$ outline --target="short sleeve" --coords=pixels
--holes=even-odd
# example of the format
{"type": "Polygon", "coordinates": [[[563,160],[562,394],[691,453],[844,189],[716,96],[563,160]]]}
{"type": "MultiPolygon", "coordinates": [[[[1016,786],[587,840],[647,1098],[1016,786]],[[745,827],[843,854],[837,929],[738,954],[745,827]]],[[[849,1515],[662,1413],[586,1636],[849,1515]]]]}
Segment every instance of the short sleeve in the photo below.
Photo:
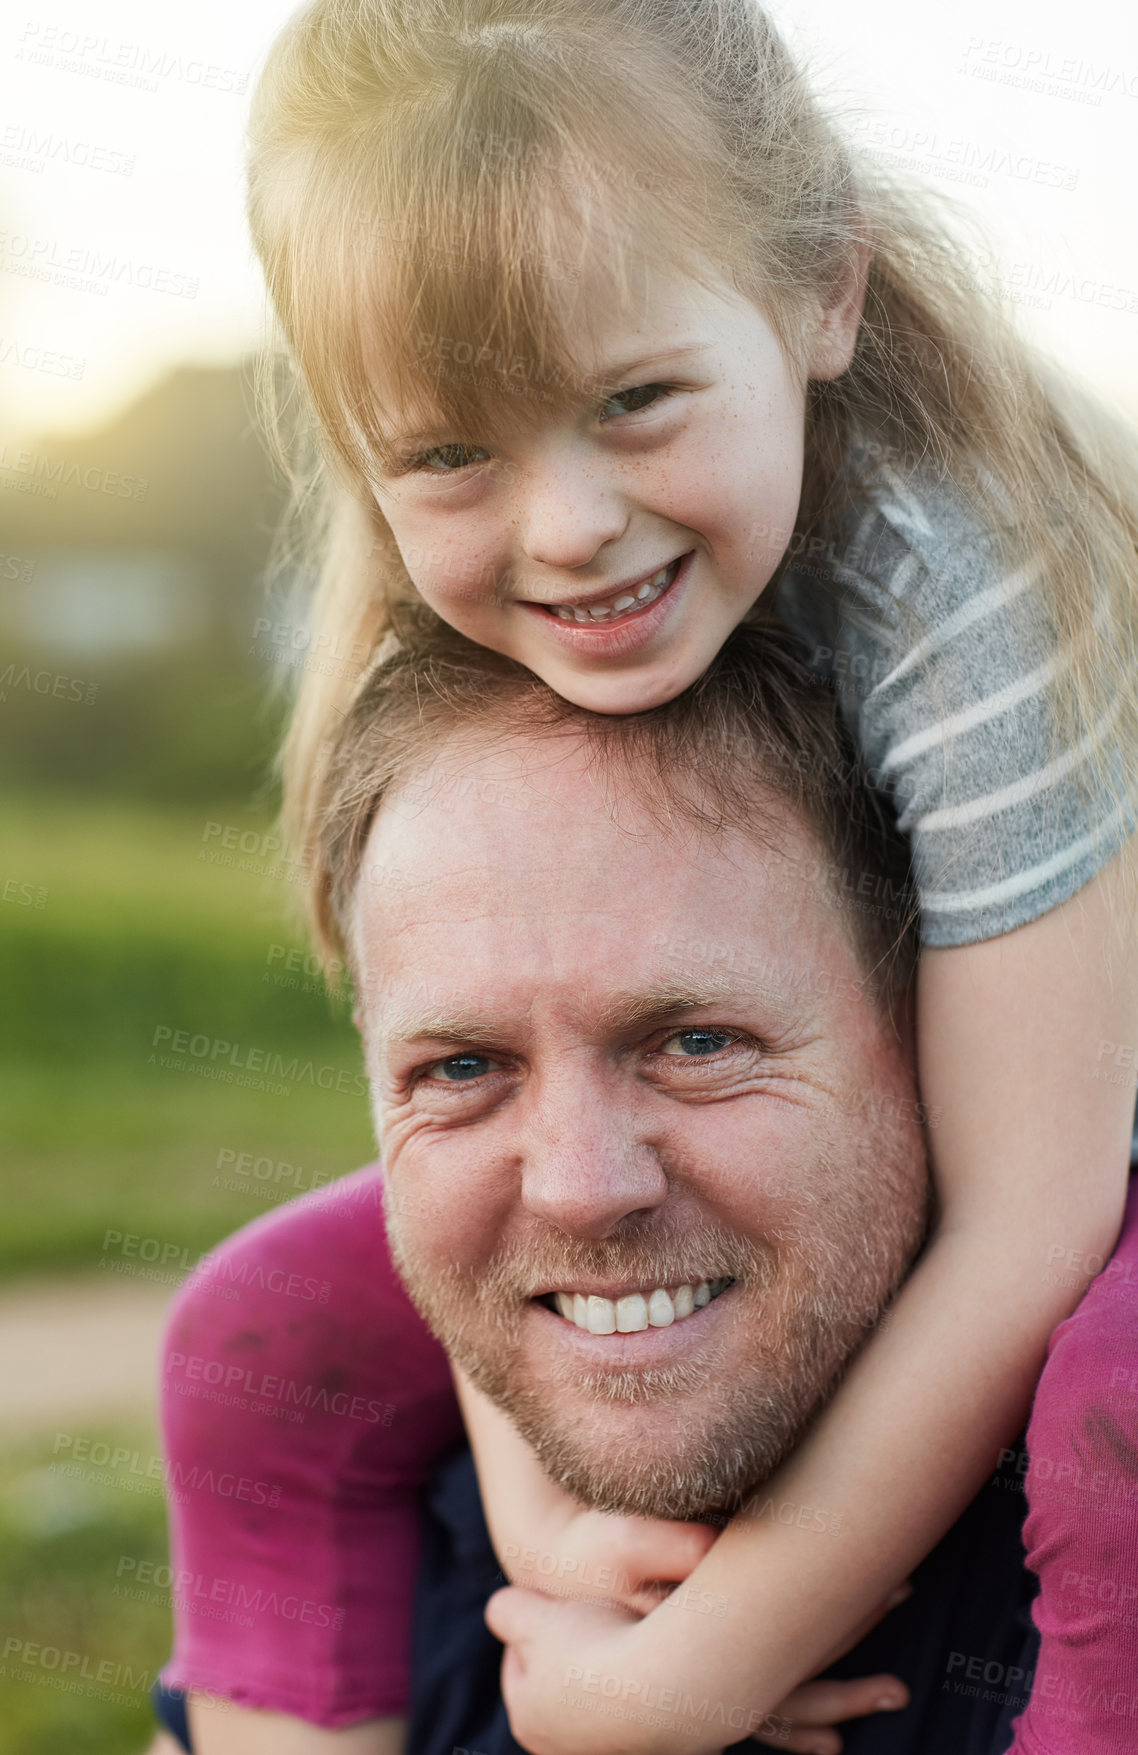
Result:
{"type": "Polygon", "coordinates": [[[1125,845],[1138,823],[1124,801],[1117,701],[1098,702],[1095,717],[1068,746],[1057,745],[1052,692],[1063,660],[1042,603],[1035,566],[1010,567],[1001,560],[996,542],[955,492],[921,481],[885,475],[823,570],[797,568],[782,590],[792,624],[807,638],[812,661],[831,681],[870,775],[909,844],[925,945],[950,946],[996,937],[1051,910],[1079,890],[1125,845]],[[1090,783],[1100,761],[1116,786],[1090,783]]]}
{"type": "MultiPolygon", "coordinates": [[[[1023,1529],[1028,1563],[1041,1582],[1033,1613],[1040,1635],[1040,1650],[1028,1706],[1016,1725],[1015,1755],[1129,1755],[1138,1745],[1138,1293],[1138,1183],[1133,1181],[1122,1231],[1115,1253],[1092,1281],[1082,1301],[1053,1334],[1028,1425],[1026,1490],[1030,1509],[1023,1529]]],[[[1052,1271],[1078,1283],[1098,1264],[1056,1250],[1052,1271]]]]}
{"type": "Polygon", "coordinates": [[[175,1649],[162,1680],[173,1687],[218,1693],[243,1705],[280,1711],[331,1728],[407,1710],[411,1605],[419,1545],[418,1490],[435,1459],[463,1430],[446,1357],[403,1290],[387,1251],[380,1172],[370,1167],[244,1226],[201,1263],[176,1299],[166,1332],[161,1396],[170,1523],[175,1649]]]}

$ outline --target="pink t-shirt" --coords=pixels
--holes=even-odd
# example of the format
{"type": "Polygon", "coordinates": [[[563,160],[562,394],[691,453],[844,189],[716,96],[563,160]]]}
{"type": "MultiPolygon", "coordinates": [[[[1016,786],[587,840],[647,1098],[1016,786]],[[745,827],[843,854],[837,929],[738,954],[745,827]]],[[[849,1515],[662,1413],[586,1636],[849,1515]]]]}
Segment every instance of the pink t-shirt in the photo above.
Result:
{"type": "MultiPolygon", "coordinates": [[[[1017,1721],[1014,1755],[1133,1755],[1138,1748],[1138,1180],[1133,1179],[1122,1232],[1113,1256],[1093,1281],[1073,1314],[1053,1331],[1027,1434],[1028,1464],[1025,1483],[1030,1509],[1023,1529],[1028,1561],[1041,1583],[1032,1612],[1042,1639],[1028,1706],[1017,1721]]],[[[1051,1271],[1085,1274],[1087,1263],[1057,1253],[1051,1271]]]]}
{"type": "Polygon", "coordinates": [[[175,1645],[162,1679],[170,1686],[222,1694],[245,1706],[275,1709],[330,1728],[405,1711],[408,1697],[411,1598],[418,1557],[417,1490],[437,1457],[463,1430],[445,1354],[406,1295],[387,1253],[379,1167],[370,1166],[245,1225],[201,1263],[175,1300],[166,1335],[161,1396],[171,1534],[175,1645]]]}
{"type": "MultiPolygon", "coordinates": [[[[419,1538],[417,1490],[442,1452],[463,1433],[446,1358],[404,1291],[387,1253],[380,1168],[372,1165],[248,1224],[205,1259],[178,1295],[167,1331],[162,1396],[172,1548],[175,1650],[162,1678],[169,1686],[224,1694],[243,1705],[279,1710],[327,1727],[405,1712],[409,1696],[409,1629],[419,1538]]],[[[1138,1182],[1134,1184],[1117,1250],[1071,1317],[1054,1331],[1028,1429],[1028,1558],[1042,1585],[1034,1611],[1043,1641],[1029,1706],[1017,1722],[1014,1755],[1126,1755],[1138,1745],[1138,1182]]]]}

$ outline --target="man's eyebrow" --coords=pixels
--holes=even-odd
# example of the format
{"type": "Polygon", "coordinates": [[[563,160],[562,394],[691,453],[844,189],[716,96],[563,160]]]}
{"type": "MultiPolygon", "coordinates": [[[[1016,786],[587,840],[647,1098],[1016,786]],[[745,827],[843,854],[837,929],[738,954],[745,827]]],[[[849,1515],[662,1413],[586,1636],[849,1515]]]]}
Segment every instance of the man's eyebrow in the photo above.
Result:
{"type": "Polygon", "coordinates": [[[696,981],[663,985],[612,996],[597,1018],[597,1025],[605,1032],[619,1032],[652,1023],[675,1015],[719,1005],[739,1005],[761,994],[762,999],[786,1006],[790,998],[790,994],[764,980],[757,981],[743,974],[707,972],[696,981]]]}
{"type": "Polygon", "coordinates": [[[489,1043],[498,1034],[483,1014],[444,1007],[427,1007],[420,1011],[380,1011],[375,1035],[387,1045],[400,1046],[419,1040],[465,1040],[489,1043]]]}
{"type": "MultiPolygon", "coordinates": [[[[723,1004],[737,1005],[759,996],[782,1012],[789,1008],[794,997],[782,982],[745,975],[709,972],[692,982],[659,984],[612,995],[590,1024],[603,1034],[618,1033],[679,1014],[723,1004]]],[[[473,1011],[443,1005],[425,1007],[419,1011],[380,1011],[376,1034],[386,1045],[397,1047],[417,1040],[470,1041],[489,1047],[505,1040],[500,1025],[473,1011]]]]}

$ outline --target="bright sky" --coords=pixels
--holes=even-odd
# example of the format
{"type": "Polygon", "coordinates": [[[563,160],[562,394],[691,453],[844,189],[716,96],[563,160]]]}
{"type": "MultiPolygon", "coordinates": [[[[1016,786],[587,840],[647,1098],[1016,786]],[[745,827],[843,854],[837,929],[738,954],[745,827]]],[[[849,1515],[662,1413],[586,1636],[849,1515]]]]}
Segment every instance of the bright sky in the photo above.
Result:
{"type": "MultiPolygon", "coordinates": [[[[196,0],[194,7],[156,8],[150,0],[17,0],[0,34],[0,422],[9,435],[96,424],[178,360],[228,361],[257,341],[263,319],[263,292],[243,229],[241,153],[249,86],[269,41],[291,9],[286,0],[196,0]]],[[[904,0],[774,0],[774,15],[867,146],[977,210],[988,224],[1004,282],[1029,327],[1063,359],[1138,417],[1138,10],[1115,1],[965,0],[935,9],[904,0]]]]}

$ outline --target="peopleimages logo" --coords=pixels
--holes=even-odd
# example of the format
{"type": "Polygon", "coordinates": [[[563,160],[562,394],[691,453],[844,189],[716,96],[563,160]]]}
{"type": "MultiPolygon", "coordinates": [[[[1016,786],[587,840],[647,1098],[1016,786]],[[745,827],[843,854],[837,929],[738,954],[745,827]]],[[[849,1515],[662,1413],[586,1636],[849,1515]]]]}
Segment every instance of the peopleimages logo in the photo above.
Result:
{"type": "Polygon", "coordinates": [[[155,1455],[147,1457],[124,1446],[112,1447],[106,1442],[57,1431],[53,1445],[51,1471],[112,1486],[145,1485],[149,1480],[162,1481],[171,1497],[185,1503],[186,1490],[276,1509],[281,1504],[281,1485],[238,1475],[232,1470],[215,1471],[198,1463],[189,1465],[155,1455]]]}
{"type": "Polygon", "coordinates": [[[152,1049],[170,1051],[150,1054],[150,1064],[158,1064],[167,1070],[190,1070],[186,1057],[211,1071],[211,1075],[233,1083],[233,1073],[261,1075],[282,1085],[306,1084],[343,1094],[366,1096],[368,1088],[364,1073],[300,1060],[296,1054],[289,1059],[269,1049],[232,1043],[228,1040],[160,1024],[153,1030],[152,1049]]]}
{"type": "Polygon", "coordinates": [[[396,1405],[330,1388],[327,1383],[304,1383],[259,1371],[238,1361],[213,1359],[172,1350],[166,1358],[165,1370],[175,1393],[182,1393],[259,1413],[269,1411],[302,1424],[306,1412],[320,1412],[387,1427],[392,1426],[396,1405]]]}
{"type": "MultiPolygon", "coordinates": [[[[115,1577],[129,1579],[140,1587],[154,1586],[159,1590],[169,1590],[175,1606],[192,1611],[204,1604],[233,1608],[246,1613],[241,1625],[251,1626],[255,1623],[249,1616],[269,1616],[339,1631],[344,1625],[345,1613],[344,1607],[266,1590],[259,1586],[253,1591],[245,1583],[206,1575],[189,1569],[167,1566],[125,1555],[119,1558],[115,1577]]],[[[118,1586],[113,1594],[128,1594],[118,1586]]]]}
{"type": "MultiPolygon", "coordinates": [[[[158,1677],[118,1660],[97,1658],[91,1655],[10,1636],[5,1639],[2,1655],[2,1668],[7,1674],[9,1661],[34,1671],[47,1672],[53,1683],[64,1677],[69,1684],[64,1691],[92,1694],[114,1688],[128,1690],[118,1697],[125,1703],[134,1705],[137,1699],[146,1696],[158,1677]],[[89,1684],[85,1691],[77,1686],[79,1681],[89,1684]]],[[[43,1676],[36,1676],[37,1681],[45,1680],[43,1676]]]]}
{"type": "Polygon", "coordinates": [[[49,491],[45,497],[55,497],[60,486],[75,487],[121,499],[145,500],[148,492],[148,479],[63,459],[53,458],[26,448],[12,450],[5,444],[0,444],[0,469],[8,473],[43,482],[49,491]]]}
{"type": "Polygon", "coordinates": [[[111,284],[123,283],[138,289],[195,299],[199,289],[198,277],[162,266],[112,254],[105,255],[94,245],[74,245],[64,240],[10,231],[0,231],[0,257],[4,258],[5,271],[106,297],[111,284]]]}
{"type": "Polygon", "coordinates": [[[266,1270],[261,1264],[252,1265],[247,1261],[234,1262],[224,1251],[210,1251],[192,1262],[189,1248],[174,1242],[109,1229],[105,1231],[100,1269],[108,1263],[108,1251],[124,1259],[109,1262],[111,1270],[135,1274],[134,1261],[157,1265],[162,1270],[174,1263],[175,1271],[171,1273],[140,1273],[138,1277],[146,1277],[180,1285],[183,1275],[193,1272],[199,1284],[212,1278],[225,1287],[244,1287],[323,1304],[329,1302],[332,1286],[330,1281],[277,1267],[266,1270]]]}

